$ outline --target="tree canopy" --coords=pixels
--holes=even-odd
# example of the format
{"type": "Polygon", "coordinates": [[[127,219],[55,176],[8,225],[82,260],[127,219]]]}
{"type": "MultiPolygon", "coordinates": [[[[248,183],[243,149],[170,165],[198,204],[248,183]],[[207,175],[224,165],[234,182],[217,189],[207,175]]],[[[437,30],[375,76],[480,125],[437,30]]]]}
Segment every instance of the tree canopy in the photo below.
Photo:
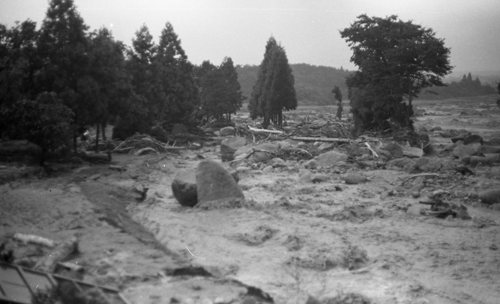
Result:
{"type": "Polygon", "coordinates": [[[443,85],[441,78],[451,71],[449,60],[450,49],[445,47],[443,39],[436,38],[433,30],[413,23],[409,21],[402,21],[395,15],[383,18],[360,15],[354,23],[340,32],[342,38],[346,40],[353,52],[351,60],[359,69],[346,81],[351,92],[351,106],[358,131],[375,128],[386,128],[388,120],[401,126],[411,126],[412,106],[412,100],[425,87],[443,85]],[[408,100],[408,105],[402,102],[408,100]]]}
{"type": "Polygon", "coordinates": [[[294,83],[294,78],[284,48],[276,42],[273,36],[267,42],[263,61],[260,66],[256,82],[253,88],[252,94],[248,106],[252,119],[259,117],[264,117],[263,125],[265,128],[269,125],[271,121],[280,127],[282,126],[282,111],[292,110],[297,107],[297,101],[294,83]]]}
{"type": "Polygon", "coordinates": [[[229,122],[231,119],[231,114],[234,114],[241,107],[243,98],[240,85],[238,81],[238,76],[231,57],[225,57],[220,66],[215,66],[208,61],[204,61],[197,69],[197,75],[199,80],[201,107],[201,114],[208,118],[213,118],[220,121],[224,119],[229,122]]]}

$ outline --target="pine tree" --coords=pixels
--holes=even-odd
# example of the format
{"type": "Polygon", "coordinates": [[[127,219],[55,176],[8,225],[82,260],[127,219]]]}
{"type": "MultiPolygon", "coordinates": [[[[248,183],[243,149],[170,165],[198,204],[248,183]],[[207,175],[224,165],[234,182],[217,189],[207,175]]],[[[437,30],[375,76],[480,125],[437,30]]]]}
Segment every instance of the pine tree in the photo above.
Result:
{"type": "Polygon", "coordinates": [[[89,41],[86,34],[88,28],[74,6],[73,0],[51,0],[41,30],[40,38],[38,43],[41,56],[44,63],[43,68],[38,72],[37,81],[45,91],[56,93],[58,98],[63,100],[64,104],[74,112],[74,120],[72,125],[74,149],[76,150],[76,138],[84,126],[88,124],[95,110],[96,105],[92,97],[94,93],[95,86],[88,74],[89,63],[88,61],[89,41]]]}
{"type": "Polygon", "coordinates": [[[181,46],[181,42],[170,23],[167,23],[161,33],[156,54],[153,59],[153,68],[154,80],[156,83],[155,94],[153,104],[157,114],[156,120],[167,127],[171,126],[175,123],[186,123],[191,119],[195,109],[198,104],[198,91],[195,82],[193,68],[181,46]]]}
{"type": "Polygon", "coordinates": [[[254,86],[249,106],[251,117],[254,119],[260,116],[264,118],[263,127],[267,128],[272,120],[278,127],[282,127],[282,111],[295,109],[297,105],[297,100],[294,85],[294,79],[284,48],[277,44],[275,39],[272,36],[267,43],[263,61],[260,66],[257,80],[254,86]]]}
{"type": "Polygon", "coordinates": [[[229,57],[225,57],[220,67],[222,78],[224,82],[224,88],[225,92],[223,101],[222,102],[224,105],[223,113],[226,114],[226,120],[231,122],[231,115],[241,108],[242,102],[244,98],[242,96],[240,83],[238,81],[238,75],[235,68],[232,59],[229,57]]]}

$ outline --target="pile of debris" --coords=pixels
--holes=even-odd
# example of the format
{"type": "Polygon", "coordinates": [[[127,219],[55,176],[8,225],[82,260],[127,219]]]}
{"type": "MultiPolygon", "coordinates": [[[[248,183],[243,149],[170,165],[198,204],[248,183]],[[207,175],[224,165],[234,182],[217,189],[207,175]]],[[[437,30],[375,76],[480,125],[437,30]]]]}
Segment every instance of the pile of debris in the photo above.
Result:
{"type": "Polygon", "coordinates": [[[168,151],[173,151],[177,150],[184,149],[184,147],[179,147],[171,146],[156,139],[148,135],[144,134],[135,134],[122,142],[115,147],[112,152],[117,153],[127,153],[137,155],[153,154],[157,154],[164,153],[168,151]]]}

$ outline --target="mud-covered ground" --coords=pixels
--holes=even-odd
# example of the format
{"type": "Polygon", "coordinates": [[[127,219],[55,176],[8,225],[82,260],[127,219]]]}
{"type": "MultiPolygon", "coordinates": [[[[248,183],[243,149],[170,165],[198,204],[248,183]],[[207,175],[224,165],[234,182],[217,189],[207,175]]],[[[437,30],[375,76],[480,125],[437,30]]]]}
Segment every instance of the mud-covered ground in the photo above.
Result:
{"type": "MultiPolygon", "coordinates": [[[[268,163],[234,164],[246,201],[245,206],[204,209],[182,207],[175,201],[170,186],[175,175],[179,170],[196,166],[201,159],[221,160],[219,145],[206,145],[200,149],[146,156],[114,155],[113,164],[126,170],[117,172],[106,165],[80,165],[47,178],[28,177],[11,180],[0,186],[0,235],[5,239],[17,232],[34,234],[62,241],[76,234],[80,241],[80,254],[70,260],[86,269],[84,279],[95,283],[118,287],[131,303],[258,303],[262,302],[289,303],[305,303],[309,295],[319,299],[355,293],[374,303],[481,303],[496,304],[500,298],[500,207],[481,204],[476,193],[500,186],[500,167],[490,164],[471,167],[472,175],[444,168],[430,172],[414,172],[393,166],[375,159],[367,159],[362,163],[349,161],[329,167],[309,168],[306,160],[288,160],[274,167],[268,163]],[[449,217],[442,219],[420,213],[429,206],[419,204],[436,191],[441,191],[447,202],[465,206],[471,219],[449,217]],[[346,174],[360,174],[368,179],[363,184],[345,184],[346,174]],[[148,188],[146,199],[142,201],[136,189],[148,188]]],[[[488,140],[500,137],[500,112],[492,97],[440,102],[416,102],[421,113],[415,126],[426,129],[435,147],[450,145],[449,130],[465,129],[488,140]]],[[[43,254],[42,249],[17,245],[18,255],[28,261],[43,254]]],[[[460,163],[450,154],[442,153],[439,157],[442,161],[460,163]]],[[[307,115],[313,117],[325,109],[306,108],[307,115]]],[[[345,152],[349,150],[338,144],[331,149],[345,152]]],[[[12,165],[2,163],[0,173],[7,171],[12,165]]]]}

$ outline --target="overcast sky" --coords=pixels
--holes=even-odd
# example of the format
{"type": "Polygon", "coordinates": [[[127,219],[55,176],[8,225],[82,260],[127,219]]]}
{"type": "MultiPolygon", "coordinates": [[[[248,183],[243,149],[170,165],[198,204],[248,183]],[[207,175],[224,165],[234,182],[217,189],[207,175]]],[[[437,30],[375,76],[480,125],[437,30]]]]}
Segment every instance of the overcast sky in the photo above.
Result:
{"type": "MultiPolygon", "coordinates": [[[[344,40],[340,38],[339,31],[350,25],[361,14],[382,17],[395,14],[404,20],[412,20],[416,23],[434,29],[438,37],[445,39],[445,45],[451,48],[451,62],[457,71],[487,71],[500,70],[500,0],[494,0],[133,0],[74,0],[79,12],[92,30],[104,26],[110,28],[116,38],[130,45],[134,34],[142,24],[146,24],[156,39],[167,21],[171,22],[191,62],[198,64],[207,59],[218,65],[225,56],[230,56],[236,64],[259,64],[262,59],[266,41],[272,35],[284,46],[291,63],[305,63],[355,69],[349,61],[351,53],[344,40]]],[[[48,0],[0,0],[0,23],[11,25],[17,20],[31,19],[41,24],[48,6],[48,0]]]]}

